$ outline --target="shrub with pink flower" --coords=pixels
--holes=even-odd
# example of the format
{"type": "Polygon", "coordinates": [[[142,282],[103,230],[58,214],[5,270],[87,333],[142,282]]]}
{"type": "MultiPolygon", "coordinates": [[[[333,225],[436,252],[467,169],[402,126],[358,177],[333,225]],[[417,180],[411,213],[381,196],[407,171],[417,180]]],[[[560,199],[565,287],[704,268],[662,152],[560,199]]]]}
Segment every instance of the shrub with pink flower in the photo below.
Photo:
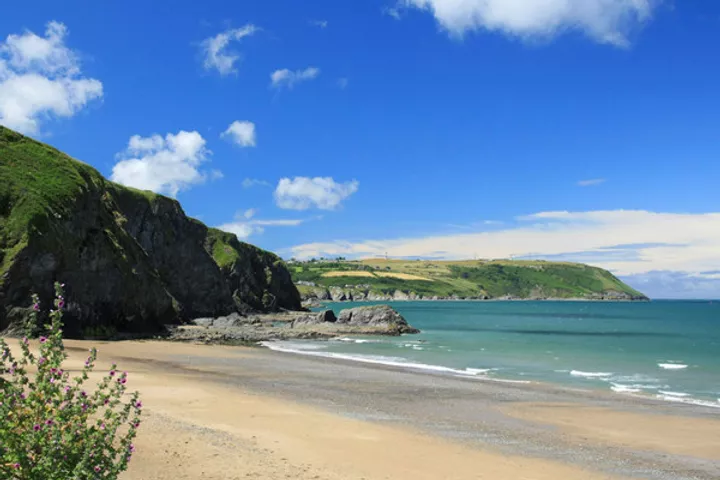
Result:
{"type": "MultiPolygon", "coordinates": [[[[126,394],[127,372],[118,375],[115,364],[93,389],[85,387],[94,368],[97,355],[96,349],[91,349],[87,359],[78,375],[72,378],[63,365],[68,356],[64,348],[62,336],[62,317],[65,304],[63,285],[56,283],[55,309],[50,311],[46,334],[40,338],[38,356],[31,351],[27,337],[20,342],[21,356],[16,358],[6,343],[0,338],[0,478],[14,480],[117,479],[120,473],[126,470],[135,448],[132,442],[137,435],[142,407],[138,393],[126,394]]],[[[33,296],[33,305],[30,324],[35,325],[40,308],[37,296],[33,296]]]]}

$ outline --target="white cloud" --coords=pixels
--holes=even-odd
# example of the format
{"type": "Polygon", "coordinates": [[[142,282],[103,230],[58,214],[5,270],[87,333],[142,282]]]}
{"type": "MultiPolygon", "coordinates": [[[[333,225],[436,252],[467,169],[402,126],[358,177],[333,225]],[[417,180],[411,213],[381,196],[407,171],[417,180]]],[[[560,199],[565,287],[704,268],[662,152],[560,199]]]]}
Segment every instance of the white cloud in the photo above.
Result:
{"type": "Polygon", "coordinates": [[[249,121],[234,121],[221,135],[221,137],[230,137],[234,143],[241,147],[256,147],[256,128],[254,123],[249,121]]]}
{"type": "Polygon", "coordinates": [[[602,178],[595,178],[597,179],[592,179],[582,180],[577,182],[577,185],[581,187],[596,186],[602,184],[606,182],[606,179],[602,178]]]}
{"type": "Polygon", "coordinates": [[[311,24],[310,25],[318,27],[322,29],[325,29],[328,25],[328,21],[324,20],[313,20],[309,22],[311,24]]]}
{"type": "Polygon", "coordinates": [[[282,69],[274,71],[270,76],[271,78],[271,86],[274,88],[280,88],[284,87],[291,88],[297,83],[314,79],[320,74],[320,69],[315,67],[309,67],[303,70],[291,71],[288,69],[282,69]]]}
{"type": "Polygon", "coordinates": [[[252,235],[256,233],[262,233],[262,229],[257,229],[252,225],[247,223],[237,222],[232,222],[215,227],[219,229],[219,230],[235,234],[239,240],[243,240],[248,238],[252,235]]]}
{"type": "Polygon", "coordinates": [[[382,11],[383,14],[390,16],[396,19],[397,20],[401,20],[401,13],[400,13],[402,6],[402,2],[401,2],[397,4],[399,5],[398,6],[392,7],[383,7],[381,11],[382,11]]]}
{"type": "Polygon", "coordinates": [[[211,153],[206,147],[206,140],[196,131],[181,131],[176,134],[168,134],[164,137],[156,134],[150,137],[143,137],[136,135],[130,138],[127,149],[119,154],[120,161],[113,167],[111,179],[116,182],[133,187],[176,196],[178,192],[203,182],[208,178],[217,178],[223,176],[219,171],[204,172],[199,169],[200,165],[207,160],[211,153]]]}
{"type": "Polygon", "coordinates": [[[243,189],[244,188],[251,188],[255,186],[271,187],[270,183],[264,180],[257,179],[251,178],[245,178],[242,182],[243,189]]]}
{"type": "Polygon", "coordinates": [[[93,100],[101,98],[103,94],[103,87],[101,81],[82,76],[77,54],[65,45],[67,30],[64,24],[53,21],[47,24],[44,38],[29,31],[22,34],[11,34],[0,45],[0,122],[10,128],[29,134],[38,133],[41,121],[54,117],[71,117],[87,106],[93,100]]]}
{"type": "Polygon", "coordinates": [[[213,37],[209,37],[201,43],[201,47],[204,58],[203,65],[206,70],[216,70],[222,75],[226,75],[237,72],[235,65],[240,58],[239,54],[229,49],[228,47],[231,41],[238,41],[245,37],[253,35],[261,29],[251,24],[249,24],[241,28],[232,29],[222,32],[213,37]]]}
{"type": "Polygon", "coordinates": [[[292,227],[299,226],[308,220],[304,219],[271,219],[267,220],[253,219],[257,213],[257,209],[249,209],[245,211],[237,213],[234,221],[215,227],[221,230],[235,234],[241,240],[246,239],[253,235],[263,233],[266,227],[292,227]]]}
{"type": "Polygon", "coordinates": [[[339,88],[344,90],[348,86],[349,82],[348,78],[343,78],[345,77],[338,79],[337,84],[339,88]]]}
{"type": "Polygon", "coordinates": [[[628,35],[633,28],[643,24],[651,16],[653,8],[663,0],[399,0],[398,8],[416,8],[431,12],[441,27],[453,35],[460,36],[470,31],[477,30],[497,31],[511,36],[523,38],[549,38],[568,30],[576,30],[599,42],[619,46],[628,46],[628,35]]]}
{"type": "Polygon", "coordinates": [[[279,182],[274,193],[277,206],[284,209],[305,210],[314,207],[325,210],[332,210],[338,207],[348,197],[357,192],[360,183],[355,180],[343,183],[337,183],[330,177],[295,177],[294,179],[282,178],[279,182]]]}
{"type": "Polygon", "coordinates": [[[345,255],[365,257],[388,254],[393,257],[438,257],[447,259],[484,258],[500,258],[519,257],[576,259],[611,270],[620,275],[631,275],[657,270],[664,270],[694,273],[720,269],[720,212],[699,214],[660,213],[647,211],[613,210],[580,212],[542,212],[518,218],[515,224],[506,228],[471,233],[352,242],[340,241],[300,245],[291,248],[292,255],[300,258],[345,255]]]}
{"type": "Polygon", "coordinates": [[[285,219],[283,220],[256,220],[252,222],[254,225],[267,226],[298,226],[305,222],[305,220],[297,219],[285,219]]]}
{"type": "Polygon", "coordinates": [[[651,298],[697,299],[720,299],[720,277],[715,274],[688,274],[683,272],[663,271],[653,271],[645,273],[621,277],[621,279],[651,298]]]}

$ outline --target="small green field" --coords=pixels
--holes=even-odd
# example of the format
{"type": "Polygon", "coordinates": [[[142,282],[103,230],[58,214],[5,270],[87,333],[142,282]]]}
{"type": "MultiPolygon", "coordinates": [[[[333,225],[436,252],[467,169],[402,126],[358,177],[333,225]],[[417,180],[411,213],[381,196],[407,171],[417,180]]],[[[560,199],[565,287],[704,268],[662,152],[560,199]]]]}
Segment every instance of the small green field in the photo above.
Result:
{"type": "MultiPolygon", "coordinates": [[[[374,292],[387,294],[399,290],[425,296],[449,297],[455,295],[461,297],[482,297],[495,298],[509,296],[517,298],[589,298],[612,295],[636,298],[644,298],[643,294],[626,285],[606,270],[581,264],[564,262],[495,260],[439,261],[369,259],[365,260],[314,261],[290,263],[289,268],[295,282],[310,282],[323,287],[366,288],[374,292]]],[[[300,284],[300,292],[306,294],[314,290],[313,287],[300,284]]]]}

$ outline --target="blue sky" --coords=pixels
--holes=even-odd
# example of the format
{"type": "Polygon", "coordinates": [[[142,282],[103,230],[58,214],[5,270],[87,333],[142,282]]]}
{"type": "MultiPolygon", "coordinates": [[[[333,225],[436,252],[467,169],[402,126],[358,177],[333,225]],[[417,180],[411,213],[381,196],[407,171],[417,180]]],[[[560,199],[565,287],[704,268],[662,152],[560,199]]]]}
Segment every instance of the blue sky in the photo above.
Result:
{"type": "Polygon", "coordinates": [[[51,144],[92,165],[114,180],[178,197],[188,214],[290,258],[328,255],[445,258],[539,258],[577,260],[608,268],[655,297],[720,297],[720,61],[720,4],[712,1],[676,2],[668,0],[467,0],[409,0],[317,1],[261,0],[240,2],[21,2],[3,10],[0,20],[0,122],[51,144]]]}

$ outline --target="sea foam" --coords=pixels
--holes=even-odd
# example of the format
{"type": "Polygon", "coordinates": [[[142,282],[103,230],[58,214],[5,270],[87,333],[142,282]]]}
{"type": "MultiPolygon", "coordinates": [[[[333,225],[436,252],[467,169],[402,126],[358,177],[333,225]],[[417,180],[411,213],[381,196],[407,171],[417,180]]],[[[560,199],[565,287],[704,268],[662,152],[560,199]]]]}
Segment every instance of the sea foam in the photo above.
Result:
{"type": "Polygon", "coordinates": [[[598,378],[609,377],[613,375],[612,373],[600,372],[587,372],[575,370],[570,371],[570,375],[575,376],[587,378],[598,378]]]}
{"type": "Polygon", "coordinates": [[[682,392],[666,391],[660,390],[659,393],[660,394],[667,396],[674,397],[679,397],[681,398],[690,397],[690,394],[682,392]]]}
{"type": "MultiPolygon", "coordinates": [[[[502,383],[517,383],[526,384],[532,382],[526,381],[499,379],[495,379],[479,374],[485,369],[473,369],[469,368],[463,370],[437,365],[410,362],[401,357],[394,357],[367,355],[346,354],[323,351],[313,350],[305,348],[296,348],[301,344],[290,342],[279,342],[268,341],[264,342],[260,342],[261,345],[275,351],[309,356],[329,358],[396,367],[440,373],[445,373],[466,378],[474,378],[502,383]]],[[[493,369],[487,369],[488,372],[493,369]]]]}
{"type": "Polygon", "coordinates": [[[611,390],[617,393],[637,393],[642,392],[642,389],[634,385],[625,385],[612,383],[611,390]]]}
{"type": "Polygon", "coordinates": [[[659,367],[663,369],[670,370],[680,370],[688,368],[688,365],[676,363],[659,363],[658,366],[659,367]]]}
{"type": "Polygon", "coordinates": [[[371,343],[375,343],[371,340],[363,339],[358,339],[346,337],[340,337],[335,339],[335,340],[343,342],[360,344],[371,343]]]}

